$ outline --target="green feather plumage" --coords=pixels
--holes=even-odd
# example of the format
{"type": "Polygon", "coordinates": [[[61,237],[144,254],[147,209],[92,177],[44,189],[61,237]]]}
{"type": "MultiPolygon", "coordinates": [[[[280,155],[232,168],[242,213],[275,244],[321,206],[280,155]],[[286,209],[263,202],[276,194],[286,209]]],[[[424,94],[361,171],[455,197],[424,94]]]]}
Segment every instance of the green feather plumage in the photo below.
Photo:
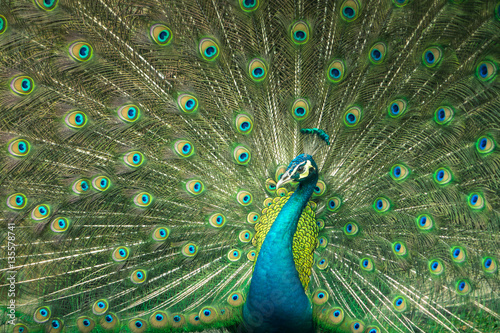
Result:
{"type": "Polygon", "coordinates": [[[348,332],[377,327],[379,332],[500,332],[500,287],[498,269],[500,262],[500,85],[497,74],[500,64],[500,3],[493,1],[466,0],[294,1],[255,1],[257,8],[245,7],[245,1],[144,0],[129,2],[118,0],[55,0],[48,8],[43,0],[11,0],[0,2],[0,141],[4,147],[0,157],[2,279],[0,283],[1,326],[7,333],[25,326],[31,331],[102,332],[108,327],[116,331],[163,331],[153,316],[164,313],[169,331],[237,331],[242,320],[240,311],[250,284],[257,247],[243,236],[248,230],[252,238],[265,201],[277,196],[274,186],[290,161],[305,149],[313,149],[322,183],[313,199],[319,228],[318,245],[313,256],[303,260],[314,261],[308,289],[318,332],[348,332]],[[37,323],[37,310],[43,307],[50,313],[37,323]],[[15,271],[15,297],[11,295],[10,271],[15,271]],[[431,271],[435,261],[444,267],[441,275],[431,271]],[[315,135],[301,135],[301,129],[320,129],[315,135]],[[356,10],[352,20],[344,10],[348,4],[356,10]],[[99,300],[109,302],[103,313],[96,307],[99,300]],[[15,322],[11,316],[10,301],[15,299],[15,322]],[[458,246],[465,260],[452,257],[458,246]],[[337,309],[343,320],[337,323],[333,315],[337,309]],[[373,49],[380,51],[381,60],[374,60],[373,49]],[[467,294],[458,289],[461,282],[470,290],[467,294]],[[308,37],[295,33],[301,26],[308,37]],[[98,188],[104,175],[107,187],[98,188]],[[394,305],[402,297],[405,307],[394,305]],[[400,112],[391,114],[394,102],[400,112]],[[429,218],[420,225],[423,214],[429,218]]]}

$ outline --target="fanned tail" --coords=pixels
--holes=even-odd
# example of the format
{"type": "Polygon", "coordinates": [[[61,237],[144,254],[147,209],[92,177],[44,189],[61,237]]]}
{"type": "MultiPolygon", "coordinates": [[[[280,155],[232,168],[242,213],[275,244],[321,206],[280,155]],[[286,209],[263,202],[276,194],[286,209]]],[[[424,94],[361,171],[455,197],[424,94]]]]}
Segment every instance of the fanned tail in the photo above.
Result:
{"type": "Polygon", "coordinates": [[[500,257],[499,195],[500,89],[498,80],[500,11],[497,3],[472,0],[400,1],[187,1],[18,0],[0,4],[0,137],[5,148],[0,156],[2,208],[2,275],[15,278],[15,297],[10,296],[11,280],[0,281],[3,307],[15,298],[16,321],[12,322],[7,307],[3,323],[9,331],[93,331],[238,330],[258,248],[255,236],[268,206],[281,200],[275,186],[287,164],[309,144],[300,129],[322,129],[314,140],[331,142],[313,154],[321,174],[307,214],[315,217],[319,232],[310,282],[305,283],[319,332],[494,332],[499,329],[500,307],[498,268],[500,257]]]}

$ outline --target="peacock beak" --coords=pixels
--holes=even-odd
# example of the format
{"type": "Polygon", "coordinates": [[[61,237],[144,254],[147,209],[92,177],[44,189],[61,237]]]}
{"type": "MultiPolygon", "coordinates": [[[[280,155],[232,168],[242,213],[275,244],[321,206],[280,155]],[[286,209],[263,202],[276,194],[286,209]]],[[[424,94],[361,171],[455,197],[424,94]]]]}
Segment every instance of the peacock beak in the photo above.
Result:
{"type": "Polygon", "coordinates": [[[286,171],[282,176],[281,178],[276,185],[276,189],[280,188],[281,186],[285,184],[293,181],[293,180],[289,172],[290,171],[286,171]]]}

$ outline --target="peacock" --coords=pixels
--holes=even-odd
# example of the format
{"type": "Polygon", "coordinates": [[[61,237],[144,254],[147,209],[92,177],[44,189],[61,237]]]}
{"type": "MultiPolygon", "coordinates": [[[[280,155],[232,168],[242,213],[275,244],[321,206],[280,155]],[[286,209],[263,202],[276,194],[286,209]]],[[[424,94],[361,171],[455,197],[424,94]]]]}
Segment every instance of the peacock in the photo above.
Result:
{"type": "Polygon", "coordinates": [[[1,253],[0,326],[3,332],[306,332],[396,333],[413,332],[500,332],[500,77],[500,1],[486,0],[0,0],[0,241],[1,253]]]}

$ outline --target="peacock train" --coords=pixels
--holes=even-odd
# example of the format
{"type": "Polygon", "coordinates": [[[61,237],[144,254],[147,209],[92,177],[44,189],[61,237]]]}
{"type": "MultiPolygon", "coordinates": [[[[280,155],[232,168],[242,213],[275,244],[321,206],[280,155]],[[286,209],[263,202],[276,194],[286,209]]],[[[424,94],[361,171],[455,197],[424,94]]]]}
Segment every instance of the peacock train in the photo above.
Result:
{"type": "Polygon", "coordinates": [[[500,332],[500,141],[500,1],[493,0],[0,0],[0,331],[9,333],[200,332],[387,333],[426,332],[485,333],[500,332]]]}

